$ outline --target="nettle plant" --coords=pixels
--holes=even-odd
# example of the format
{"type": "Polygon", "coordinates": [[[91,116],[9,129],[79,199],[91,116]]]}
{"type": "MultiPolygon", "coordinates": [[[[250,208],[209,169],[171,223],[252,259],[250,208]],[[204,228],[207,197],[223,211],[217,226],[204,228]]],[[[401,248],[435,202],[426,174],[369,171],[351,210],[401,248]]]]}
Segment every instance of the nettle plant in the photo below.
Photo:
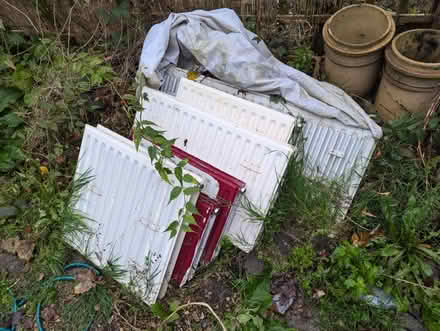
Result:
{"type": "MultiPolygon", "coordinates": [[[[187,159],[182,160],[175,165],[173,158],[172,147],[175,143],[177,139],[167,139],[163,134],[166,132],[158,129],[156,124],[147,120],[136,121],[134,132],[134,139],[137,151],[141,145],[142,139],[146,139],[152,142],[153,145],[147,148],[148,155],[157,172],[164,181],[174,188],[170,192],[169,203],[183,195],[184,201],[184,206],[178,211],[178,219],[171,222],[166,230],[170,232],[170,238],[173,238],[178,233],[179,225],[182,224],[182,227],[185,232],[193,232],[190,225],[197,225],[194,215],[199,214],[191,198],[195,193],[200,192],[201,186],[199,182],[190,174],[184,172],[184,167],[189,163],[187,159]],[[173,170],[167,165],[173,164],[173,170]]],[[[149,101],[146,93],[144,93],[141,98],[147,102],[149,101]]]]}

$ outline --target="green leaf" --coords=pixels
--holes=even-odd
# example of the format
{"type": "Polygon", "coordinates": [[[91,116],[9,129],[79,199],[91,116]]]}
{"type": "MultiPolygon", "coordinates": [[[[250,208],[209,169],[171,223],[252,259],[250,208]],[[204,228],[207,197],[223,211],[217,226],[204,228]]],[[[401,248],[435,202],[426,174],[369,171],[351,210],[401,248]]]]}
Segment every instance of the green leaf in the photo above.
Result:
{"type": "Polygon", "coordinates": [[[42,89],[40,88],[35,88],[31,90],[30,93],[26,93],[24,97],[24,103],[28,106],[34,106],[38,103],[39,99],[42,94],[42,89]]]}
{"type": "Polygon", "coordinates": [[[166,144],[167,140],[162,136],[158,135],[154,136],[150,135],[147,135],[147,137],[151,137],[151,139],[152,143],[158,145],[162,147],[163,144],[166,144]]]}
{"type": "Polygon", "coordinates": [[[396,248],[391,245],[386,245],[380,252],[381,256],[386,257],[395,256],[399,254],[400,252],[400,250],[396,248]]]}
{"type": "Polygon", "coordinates": [[[174,300],[169,303],[169,308],[171,312],[175,312],[178,308],[180,306],[180,302],[178,300],[174,300]]]}
{"type": "Polygon", "coordinates": [[[272,297],[270,293],[270,283],[269,279],[266,278],[260,282],[255,288],[252,293],[249,299],[250,304],[253,306],[265,307],[269,307],[272,303],[272,297]]]}
{"type": "Polygon", "coordinates": [[[254,324],[258,329],[263,330],[264,330],[263,322],[264,322],[262,318],[256,315],[255,315],[251,317],[253,318],[252,319],[254,324]]]}
{"type": "Polygon", "coordinates": [[[173,222],[169,224],[169,225],[165,231],[166,232],[170,232],[170,239],[177,235],[177,229],[179,225],[179,222],[177,221],[173,221],[173,222]]]}
{"type": "Polygon", "coordinates": [[[139,148],[142,137],[138,130],[138,128],[136,128],[134,132],[134,139],[136,150],[137,152],[139,149],[139,148]]]}
{"type": "Polygon", "coordinates": [[[182,186],[183,184],[183,171],[182,167],[178,166],[174,169],[174,171],[175,175],[178,180],[179,181],[182,186]]]}
{"type": "Polygon", "coordinates": [[[420,250],[430,258],[432,258],[436,263],[440,263],[440,255],[432,250],[428,248],[420,246],[418,246],[419,251],[420,250]]]}
{"type": "Polygon", "coordinates": [[[195,219],[192,215],[187,215],[189,214],[185,215],[184,216],[184,220],[185,224],[190,225],[197,225],[197,223],[195,219]]]}
{"type": "Polygon", "coordinates": [[[15,128],[19,126],[24,123],[23,119],[22,119],[17,115],[14,113],[8,113],[8,114],[0,118],[1,122],[4,122],[8,128],[15,128]]]}
{"type": "Polygon", "coordinates": [[[30,69],[24,68],[25,67],[20,67],[12,74],[11,79],[14,85],[15,86],[21,90],[25,92],[27,92],[32,88],[33,82],[33,78],[32,80],[33,75],[30,69]]]}
{"type": "Polygon", "coordinates": [[[185,206],[186,210],[191,214],[196,215],[200,215],[199,211],[197,209],[191,201],[190,201],[185,204],[185,206]]]}
{"type": "Polygon", "coordinates": [[[139,125],[144,126],[157,126],[154,122],[147,120],[141,120],[143,121],[138,121],[139,125]]]}
{"type": "Polygon", "coordinates": [[[172,190],[170,194],[170,198],[168,203],[170,203],[174,200],[180,195],[182,191],[182,187],[180,186],[175,186],[172,190]]]}
{"type": "Polygon", "coordinates": [[[156,160],[158,150],[157,147],[153,146],[149,146],[148,149],[148,153],[151,161],[152,163],[155,159],[156,160]]]}
{"type": "Polygon", "coordinates": [[[252,316],[249,314],[241,314],[237,316],[237,320],[238,320],[240,324],[246,324],[251,320],[252,316]]]}
{"type": "Polygon", "coordinates": [[[419,264],[422,271],[426,277],[431,277],[433,274],[433,270],[431,266],[429,264],[422,261],[420,261],[419,264]]]}
{"type": "Polygon", "coordinates": [[[163,180],[168,183],[171,184],[168,177],[168,172],[166,168],[163,168],[162,163],[161,161],[157,161],[155,164],[155,167],[159,174],[162,179],[163,180]]]}
{"type": "Polygon", "coordinates": [[[187,195],[191,195],[200,191],[200,188],[197,186],[193,186],[195,187],[189,187],[184,189],[184,194],[187,195]]]}
{"type": "Polygon", "coordinates": [[[194,178],[194,177],[189,174],[185,174],[183,178],[183,181],[189,183],[197,183],[197,182],[194,178]]]}
{"type": "Polygon", "coordinates": [[[15,88],[6,88],[0,87],[0,113],[7,107],[12,104],[16,102],[23,94],[21,91],[15,88]]]}
{"type": "Polygon", "coordinates": [[[186,159],[182,160],[177,164],[177,168],[178,167],[184,168],[188,163],[188,160],[186,159]]]}
{"type": "Polygon", "coordinates": [[[162,319],[165,319],[168,315],[160,303],[156,303],[152,305],[151,306],[151,310],[154,316],[158,317],[162,319]]]}
{"type": "Polygon", "coordinates": [[[189,225],[183,224],[183,225],[182,227],[184,232],[195,232],[189,225]]]}
{"type": "Polygon", "coordinates": [[[344,282],[344,285],[348,288],[352,288],[356,286],[357,282],[350,278],[348,280],[347,278],[344,282]]]}

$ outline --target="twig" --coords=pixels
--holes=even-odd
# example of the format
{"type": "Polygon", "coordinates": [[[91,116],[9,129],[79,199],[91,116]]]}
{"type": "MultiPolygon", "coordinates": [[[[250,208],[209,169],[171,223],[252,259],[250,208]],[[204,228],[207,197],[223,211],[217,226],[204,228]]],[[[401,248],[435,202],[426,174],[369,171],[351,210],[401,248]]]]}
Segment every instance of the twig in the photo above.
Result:
{"type": "MultiPolygon", "coordinates": [[[[72,13],[74,8],[78,2],[80,0],[75,0],[75,1],[71,8],[70,8],[68,16],[60,32],[59,33],[57,38],[60,39],[61,35],[64,31],[67,25],[67,23],[69,23],[68,32],[68,46],[67,53],[69,56],[70,38],[70,26],[72,13]]],[[[6,0],[2,0],[4,1],[6,0]]]]}
{"type": "Polygon", "coordinates": [[[345,217],[351,222],[357,226],[369,232],[371,231],[371,230],[359,224],[353,220],[350,216],[346,215],[345,217]]]}
{"type": "Polygon", "coordinates": [[[423,288],[429,290],[433,291],[437,291],[440,289],[436,289],[419,284],[402,279],[392,276],[384,274],[385,277],[399,281],[415,286],[423,288]]]}
{"type": "MultiPolygon", "coordinates": [[[[427,112],[424,121],[424,131],[426,131],[428,127],[430,121],[434,114],[440,107],[440,90],[434,97],[430,106],[430,107],[427,112]]],[[[424,167],[426,167],[425,157],[426,153],[423,152],[422,147],[422,141],[418,141],[417,151],[422,161],[424,167]]]]}
{"type": "Polygon", "coordinates": [[[440,90],[435,97],[434,97],[430,107],[425,117],[424,124],[424,130],[426,130],[428,126],[429,121],[440,106],[440,90]]]}
{"type": "Polygon", "coordinates": [[[143,331],[142,329],[138,328],[133,325],[123,316],[122,315],[119,310],[116,303],[114,305],[115,310],[119,317],[121,317],[124,321],[124,322],[128,324],[129,327],[133,330],[139,331],[143,331]]]}
{"type": "Polygon", "coordinates": [[[36,27],[33,22],[26,13],[25,13],[13,5],[8,2],[9,1],[3,0],[1,0],[9,6],[23,15],[29,22],[37,33],[39,34],[40,32],[36,27]]]}
{"type": "Polygon", "coordinates": [[[223,331],[227,331],[226,327],[224,325],[219,317],[211,307],[211,306],[206,303],[202,302],[191,302],[193,303],[188,303],[180,306],[165,319],[162,322],[160,326],[160,329],[162,329],[163,325],[169,320],[179,311],[187,307],[192,305],[199,306],[203,306],[207,308],[216,319],[219,323],[222,328],[223,331]]]}
{"type": "Polygon", "coordinates": [[[38,23],[40,30],[40,32],[44,38],[44,33],[42,27],[40,14],[39,9],[39,0],[37,0],[36,3],[36,11],[38,19],[38,23]]]}
{"type": "Polygon", "coordinates": [[[92,35],[85,44],[84,44],[76,50],[74,54],[80,53],[79,52],[79,51],[86,47],[93,39],[101,23],[98,20],[98,23],[92,35]]]}
{"type": "Polygon", "coordinates": [[[14,283],[7,288],[9,290],[13,288],[19,281],[20,280],[16,280],[14,283]]]}
{"type": "Polygon", "coordinates": [[[56,31],[56,35],[59,35],[58,26],[57,27],[56,12],[56,5],[54,1],[53,6],[53,14],[54,26],[56,31]]]}

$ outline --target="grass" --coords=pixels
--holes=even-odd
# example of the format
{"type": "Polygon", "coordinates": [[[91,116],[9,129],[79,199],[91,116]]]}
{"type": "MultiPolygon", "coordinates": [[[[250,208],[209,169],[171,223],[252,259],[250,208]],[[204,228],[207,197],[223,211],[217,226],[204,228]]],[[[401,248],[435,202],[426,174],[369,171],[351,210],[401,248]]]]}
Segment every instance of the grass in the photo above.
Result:
{"type": "Polygon", "coordinates": [[[74,236],[87,230],[84,219],[74,211],[73,207],[80,189],[91,180],[86,177],[81,177],[68,184],[63,184],[63,176],[58,176],[54,170],[42,176],[37,162],[30,162],[24,172],[19,172],[12,182],[1,191],[4,200],[11,204],[15,201],[20,200],[25,201],[29,207],[21,209],[15,219],[3,222],[0,232],[3,238],[20,237],[37,243],[36,251],[34,258],[37,268],[41,268],[40,272],[55,274],[61,273],[64,264],[67,247],[64,238],[68,236],[74,236]]]}
{"type": "Polygon", "coordinates": [[[278,272],[295,272],[305,292],[311,297],[317,289],[324,290],[325,294],[320,300],[313,300],[320,310],[320,319],[324,330],[361,330],[365,329],[394,330],[399,326],[399,313],[408,311],[421,316],[428,330],[437,330],[439,295],[438,279],[433,281],[433,274],[440,265],[439,244],[440,188],[438,184],[440,142],[440,132],[436,118],[432,119],[430,125],[424,130],[424,118],[420,116],[408,116],[384,125],[384,138],[379,143],[374,157],[348,215],[349,222],[336,227],[337,203],[341,196],[341,184],[324,182],[303,177],[304,166],[300,158],[293,159],[289,165],[286,177],[272,212],[265,221],[264,238],[258,254],[278,272]],[[368,305],[361,299],[374,287],[382,288],[393,297],[399,311],[386,310],[368,305]],[[313,243],[318,234],[331,235],[335,234],[331,229],[336,230],[336,235],[322,256],[313,243]],[[278,243],[280,230],[291,234],[289,251],[282,253],[278,243]],[[369,236],[361,248],[351,237],[353,233],[369,236]],[[419,156],[422,150],[424,157],[419,156]]]}
{"type": "Polygon", "coordinates": [[[85,329],[90,326],[106,325],[111,317],[112,316],[113,308],[112,296],[108,287],[99,284],[97,287],[75,298],[69,302],[62,302],[62,310],[60,316],[64,326],[70,326],[71,331],[85,329]]]}
{"type": "Polygon", "coordinates": [[[342,195],[341,192],[342,186],[337,182],[324,183],[322,179],[316,178],[312,178],[304,176],[305,169],[305,161],[301,154],[294,154],[288,164],[279,194],[273,208],[265,220],[264,236],[263,241],[268,242],[273,240],[273,235],[283,229],[295,226],[296,232],[299,228],[303,231],[315,233],[318,228],[320,231],[329,232],[336,221],[339,211],[339,206],[342,195]]]}

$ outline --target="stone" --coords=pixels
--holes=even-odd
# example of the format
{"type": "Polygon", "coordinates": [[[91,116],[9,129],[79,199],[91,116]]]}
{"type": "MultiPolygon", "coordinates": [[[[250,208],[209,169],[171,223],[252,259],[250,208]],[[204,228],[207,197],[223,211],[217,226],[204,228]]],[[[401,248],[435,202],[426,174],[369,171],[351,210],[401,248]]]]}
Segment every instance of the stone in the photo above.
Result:
{"type": "Polygon", "coordinates": [[[319,311],[315,308],[311,307],[307,307],[302,314],[288,314],[287,318],[288,320],[288,326],[298,331],[320,331],[319,324],[319,311]]]}
{"type": "Polygon", "coordinates": [[[19,240],[16,245],[16,251],[19,258],[24,260],[28,262],[32,259],[33,255],[33,252],[35,248],[35,243],[30,240],[19,240]]]}
{"type": "Polygon", "coordinates": [[[400,327],[399,331],[401,330],[410,331],[426,331],[426,330],[422,323],[412,315],[409,313],[404,313],[399,316],[399,321],[400,327]]]}
{"type": "Polygon", "coordinates": [[[258,259],[255,253],[256,252],[250,252],[252,253],[248,254],[244,263],[244,268],[247,274],[252,275],[256,275],[261,274],[264,270],[264,261],[258,259]]]}
{"type": "Polygon", "coordinates": [[[15,273],[22,273],[26,272],[27,267],[26,263],[18,258],[14,255],[9,254],[5,253],[0,253],[0,272],[15,273]]]}

